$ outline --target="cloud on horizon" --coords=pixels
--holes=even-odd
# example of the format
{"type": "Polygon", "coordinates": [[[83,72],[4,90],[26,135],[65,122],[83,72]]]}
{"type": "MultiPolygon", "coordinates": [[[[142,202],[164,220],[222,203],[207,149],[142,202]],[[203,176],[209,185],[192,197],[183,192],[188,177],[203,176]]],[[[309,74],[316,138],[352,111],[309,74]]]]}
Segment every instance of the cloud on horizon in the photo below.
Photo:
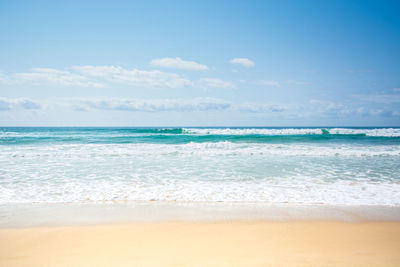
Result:
{"type": "Polygon", "coordinates": [[[35,101],[23,98],[0,98],[0,111],[4,111],[14,109],[19,109],[34,110],[41,109],[41,104],[35,101]]]}
{"type": "Polygon", "coordinates": [[[240,104],[236,106],[236,109],[240,111],[246,112],[257,113],[272,113],[283,112],[289,109],[289,108],[283,105],[279,104],[262,104],[256,105],[253,103],[243,103],[245,104],[240,104]]]}
{"type": "Polygon", "coordinates": [[[395,108],[391,108],[386,106],[378,107],[371,107],[356,105],[351,105],[351,103],[341,103],[325,100],[311,99],[307,105],[295,105],[283,103],[253,103],[249,102],[237,103],[218,98],[199,97],[188,99],[175,98],[165,99],[147,99],[125,98],[59,98],[35,100],[24,98],[0,98],[0,111],[5,112],[15,110],[56,110],[88,112],[93,111],[146,112],[150,113],[161,112],[227,111],[245,113],[256,113],[266,115],[277,115],[288,118],[302,118],[315,117],[324,118],[328,117],[335,118],[341,118],[350,116],[363,117],[400,117],[400,112],[395,108]]]}
{"type": "Polygon", "coordinates": [[[154,99],[150,100],[136,99],[97,99],[79,100],[79,106],[84,110],[94,109],[101,110],[147,112],[180,111],[195,111],[218,110],[224,110],[231,107],[231,103],[220,99],[208,98],[195,98],[193,99],[154,99]]]}
{"type": "Polygon", "coordinates": [[[218,111],[228,110],[253,113],[261,113],[282,112],[288,109],[282,105],[276,104],[237,103],[233,103],[224,99],[204,97],[206,98],[198,97],[197,98],[187,99],[174,98],[168,99],[146,99],[124,98],[59,98],[36,100],[32,100],[24,98],[0,98],[0,111],[5,111],[18,108],[19,109],[64,108],[75,111],[88,111],[93,110],[116,111],[145,112],[156,112],[173,111],[177,112],[206,111],[218,111]]]}

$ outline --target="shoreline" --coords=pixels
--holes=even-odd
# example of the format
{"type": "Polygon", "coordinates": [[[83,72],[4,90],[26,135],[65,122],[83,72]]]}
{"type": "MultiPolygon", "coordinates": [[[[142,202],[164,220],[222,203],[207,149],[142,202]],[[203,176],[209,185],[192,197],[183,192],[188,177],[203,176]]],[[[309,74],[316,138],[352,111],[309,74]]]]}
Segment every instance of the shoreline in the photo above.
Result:
{"type": "Polygon", "coordinates": [[[250,203],[211,202],[207,203],[191,202],[136,201],[123,203],[38,203],[4,204],[0,205],[0,228],[26,228],[42,226],[47,227],[53,226],[57,227],[87,225],[127,224],[128,223],[158,223],[183,222],[213,223],[234,221],[241,222],[255,222],[259,221],[272,222],[300,222],[317,221],[348,222],[360,223],[365,222],[400,222],[400,206],[368,205],[359,206],[351,205],[329,205],[250,203]]]}
{"type": "Polygon", "coordinates": [[[319,266],[400,266],[400,222],[333,222],[329,221],[283,222],[253,221],[249,222],[239,221],[221,221],[219,222],[173,222],[114,224],[83,226],[34,227],[19,229],[0,229],[0,266],[174,266],[319,266]]]}

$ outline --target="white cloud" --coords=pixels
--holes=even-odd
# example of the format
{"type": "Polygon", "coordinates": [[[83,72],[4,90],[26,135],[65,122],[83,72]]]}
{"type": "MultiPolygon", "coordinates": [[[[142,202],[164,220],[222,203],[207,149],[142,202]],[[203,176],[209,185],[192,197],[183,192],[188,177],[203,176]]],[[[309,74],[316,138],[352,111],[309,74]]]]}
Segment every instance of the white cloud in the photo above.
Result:
{"type": "Polygon", "coordinates": [[[261,81],[257,81],[257,84],[264,86],[273,87],[280,87],[280,83],[278,81],[268,80],[259,80],[261,81]]]}
{"type": "Polygon", "coordinates": [[[305,105],[293,105],[286,103],[233,103],[224,99],[212,98],[200,98],[184,99],[180,98],[162,99],[109,98],[57,98],[36,100],[24,98],[3,98],[0,98],[0,112],[40,110],[44,112],[56,112],[60,109],[64,111],[87,112],[94,112],[98,111],[109,112],[144,112],[148,113],[175,112],[200,112],[211,111],[215,112],[224,111],[244,113],[255,113],[265,116],[302,117],[319,117],[344,118],[350,116],[354,116],[363,117],[367,116],[380,117],[399,117],[400,113],[396,107],[392,108],[386,106],[378,107],[369,107],[354,105],[350,103],[341,103],[324,100],[310,100],[309,104],[305,105]]]}
{"type": "Polygon", "coordinates": [[[234,111],[254,113],[276,113],[288,111],[288,107],[280,104],[275,104],[241,103],[236,104],[222,99],[214,98],[173,99],[144,99],[122,98],[89,99],[71,99],[67,101],[68,105],[72,106],[74,110],[83,111],[97,110],[114,111],[148,112],[156,112],[175,111],[180,112],[203,111],[207,111],[211,110],[216,111],[229,110],[234,111]]]}
{"type": "Polygon", "coordinates": [[[363,106],[353,105],[350,103],[345,103],[335,102],[323,100],[317,100],[313,99],[309,101],[312,106],[308,108],[309,116],[315,116],[315,114],[319,114],[323,116],[342,118],[345,118],[351,116],[367,116],[392,117],[396,116],[397,112],[396,110],[392,110],[388,107],[378,108],[367,108],[363,106]]]}
{"type": "Polygon", "coordinates": [[[21,109],[32,110],[41,109],[41,104],[40,104],[36,101],[31,100],[23,98],[0,98],[0,111],[4,111],[14,109],[21,109]]]}
{"type": "Polygon", "coordinates": [[[240,104],[235,107],[237,110],[246,112],[259,113],[283,112],[287,110],[287,108],[281,105],[277,104],[265,104],[247,103],[243,103],[245,104],[240,104]]]}
{"type": "Polygon", "coordinates": [[[108,86],[112,83],[120,83],[134,86],[152,88],[177,88],[193,86],[193,82],[174,73],[169,73],[156,70],[149,71],[136,69],[129,70],[118,66],[75,66],[67,70],[61,70],[50,68],[31,68],[28,72],[16,73],[8,75],[0,72],[0,84],[16,84],[27,83],[35,85],[57,85],[75,87],[85,87],[100,88],[108,86]]]}
{"type": "Polygon", "coordinates": [[[162,112],[167,111],[188,112],[192,111],[225,110],[231,108],[232,104],[228,101],[222,99],[210,98],[176,99],[145,99],[123,98],[62,98],[42,99],[40,102],[24,98],[0,98],[0,111],[4,111],[18,109],[23,109],[27,110],[40,109],[44,107],[48,109],[69,109],[75,111],[88,111],[93,110],[116,111],[147,112],[162,112]]]}
{"type": "Polygon", "coordinates": [[[232,64],[239,64],[245,67],[249,68],[254,66],[256,64],[253,61],[247,58],[234,58],[229,62],[232,64]]]}
{"type": "Polygon", "coordinates": [[[223,80],[215,78],[203,78],[199,80],[199,82],[200,84],[206,87],[220,88],[222,89],[226,88],[230,88],[231,89],[236,88],[235,84],[231,81],[227,80],[223,80]]]}
{"type": "Polygon", "coordinates": [[[310,85],[310,83],[309,82],[305,82],[290,80],[281,81],[271,80],[237,80],[242,83],[247,83],[253,85],[259,85],[269,87],[280,87],[286,84],[293,85],[310,85]]]}
{"type": "Polygon", "coordinates": [[[386,104],[396,104],[400,103],[400,95],[398,94],[373,94],[369,95],[355,95],[356,98],[366,101],[375,103],[386,104]]]}
{"type": "Polygon", "coordinates": [[[239,103],[233,103],[224,99],[212,98],[200,98],[184,99],[177,98],[169,99],[146,99],[124,98],[61,98],[43,99],[39,101],[22,98],[0,98],[0,111],[4,111],[18,109],[28,110],[37,109],[59,110],[60,108],[66,110],[88,112],[97,110],[123,112],[172,112],[217,111],[222,111],[226,110],[249,113],[261,113],[268,114],[284,112],[288,111],[288,107],[280,104],[239,103]]]}
{"type": "Polygon", "coordinates": [[[336,116],[346,116],[353,113],[354,111],[355,110],[346,105],[342,103],[323,100],[312,99],[311,98],[310,103],[313,107],[311,111],[312,112],[316,112],[327,115],[336,116]]]}
{"type": "Polygon", "coordinates": [[[11,109],[11,103],[9,101],[2,99],[0,99],[0,111],[9,110],[11,109]]]}
{"type": "Polygon", "coordinates": [[[224,110],[231,107],[231,103],[221,99],[207,98],[195,98],[193,99],[153,99],[149,100],[137,99],[94,99],[80,100],[78,105],[80,109],[85,110],[93,109],[104,110],[126,111],[147,112],[179,111],[195,111],[218,110],[224,110]]]}
{"type": "Polygon", "coordinates": [[[4,73],[0,71],[0,84],[12,84],[12,82],[10,78],[4,73]]]}
{"type": "Polygon", "coordinates": [[[177,88],[184,87],[193,86],[192,82],[174,73],[169,73],[163,72],[156,70],[148,71],[136,69],[129,70],[118,66],[76,66],[71,68],[83,75],[96,78],[105,80],[110,82],[127,84],[135,86],[139,86],[157,88],[177,88]]]}
{"type": "Polygon", "coordinates": [[[18,104],[21,108],[26,109],[34,110],[35,109],[41,109],[41,105],[38,103],[34,101],[26,99],[20,99],[18,102],[18,104]]]}
{"type": "Polygon", "coordinates": [[[104,84],[97,82],[92,81],[86,77],[78,74],[67,71],[60,70],[49,68],[32,68],[29,72],[21,73],[17,73],[12,76],[16,82],[29,82],[35,84],[46,84],[46,83],[66,86],[89,87],[93,87],[97,88],[104,87],[104,84]]]}
{"type": "Polygon", "coordinates": [[[178,57],[174,58],[163,58],[153,59],[150,63],[151,65],[161,67],[171,68],[187,70],[196,71],[204,71],[209,69],[207,66],[193,61],[185,61],[178,57]]]}

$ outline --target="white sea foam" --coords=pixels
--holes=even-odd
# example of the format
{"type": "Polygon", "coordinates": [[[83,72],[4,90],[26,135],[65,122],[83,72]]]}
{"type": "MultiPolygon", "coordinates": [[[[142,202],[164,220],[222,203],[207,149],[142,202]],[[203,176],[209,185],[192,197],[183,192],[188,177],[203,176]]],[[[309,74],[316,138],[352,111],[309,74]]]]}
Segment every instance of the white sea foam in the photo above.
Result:
{"type": "Polygon", "coordinates": [[[400,135],[400,129],[398,128],[386,128],[366,129],[359,129],[339,128],[331,128],[333,129],[329,129],[330,134],[347,134],[351,135],[358,134],[364,134],[367,136],[375,136],[380,137],[378,136],[387,137],[399,137],[400,135]]]}
{"type": "Polygon", "coordinates": [[[378,128],[374,129],[364,128],[366,129],[350,128],[285,128],[279,129],[275,128],[184,128],[184,133],[192,134],[205,135],[268,135],[272,136],[277,135],[320,135],[329,133],[330,134],[358,135],[374,136],[391,137],[400,137],[400,128],[378,128]]]}
{"type": "Polygon", "coordinates": [[[199,143],[193,142],[182,144],[150,144],[146,143],[126,144],[65,144],[45,146],[6,146],[0,147],[0,158],[7,159],[18,157],[51,157],[55,158],[60,157],[68,158],[75,157],[100,157],[109,156],[124,157],[150,155],[157,156],[180,155],[202,155],[207,156],[230,155],[240,155],[245,156],[260,155],[303,156],[326,157],[338,156],[353,157],[395,156],[400,156],[400,145],[366,145],[334,144],[317,145],[319,144],[284,144],[252,143],[235,143],[226,141],[220,142],[209,142],[199,143]]]}
{"type": "Polygon", "coordinates": [[[400,145],[396,145],[318,144],[271,144],[235,143],[225,142],[211,143],[163,144],[76,144],[28,146],[0,146],[0,203],[65,202],[93,202],[151,200],[210,202],[228,201],[233,202],[350,204],[355,205],[400,205],[400,184],[398,172],[400,168],[400,145]]]}
{"type": "Polygon", "coordinates": [[[182,201],[205,202],[252,202],[306,204],[353,205],[400,205],[400,184],[388,182],[375,183],[358,181],[347,181],[325,182],[307,177],[297,177],[297,179],[287,179],[277,182],[276,180],[266,181],[209,181],[196,179],[192,180],[166,179],[162,182],[151,182],[134,179],[127,181],[120,180],[116,181],[112,179],[95,181],[91,180],[80,180],[64,181],[58,184],[44,181],[40,183],[29,183],[4,187],[0,187],[0,203],[30,203],[43,202],[47,203],[68,202],[94,202],[117,201],[182,201]]]}
{"type": "Polygon", "coordinates": [[[400,205],[400,184],[387,182],[374,184],[362,182],[340,181],[332,183],[326,183],[315,181],[311,182],[304,178],[295,181],[291,180],[278,183],[276,181],[244,182],[186,181],[167,180],[163,183],[149,183],[137,181],[126,182],[120,181],[72,181],[64,184],[38,183],[27,186],[1,187],[0,203],[33,203],[88,202],[129,201],[178,201],[209,202],[256,202],[275,203],[347,205],[400,205]]]}
{"type": "Polygon", "coordinates": [[[322,134],[322,130],[315,128],[316,129],[311,128],[307,129],[308,128],[291,128],[277,129],[255,128],[183,128],[184,133],[192,134],[207,135],[294,135],[317,134],[322,134]]]}

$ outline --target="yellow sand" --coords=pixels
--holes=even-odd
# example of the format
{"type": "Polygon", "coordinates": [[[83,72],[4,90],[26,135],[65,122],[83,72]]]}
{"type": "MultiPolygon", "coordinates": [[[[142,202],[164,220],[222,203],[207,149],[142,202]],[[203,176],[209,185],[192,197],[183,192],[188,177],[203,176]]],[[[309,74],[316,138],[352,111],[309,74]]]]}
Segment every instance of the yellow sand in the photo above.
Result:
{"type": "Polygon", "coordinates": [[[199,223],[182,222],[178,223],[145,223],[90,226],[50,227],[19,229],[0,229],[0,266],[400,266],[400,223],[396,222],[347,223],[343,222],[233,222],[199,223]]]}

